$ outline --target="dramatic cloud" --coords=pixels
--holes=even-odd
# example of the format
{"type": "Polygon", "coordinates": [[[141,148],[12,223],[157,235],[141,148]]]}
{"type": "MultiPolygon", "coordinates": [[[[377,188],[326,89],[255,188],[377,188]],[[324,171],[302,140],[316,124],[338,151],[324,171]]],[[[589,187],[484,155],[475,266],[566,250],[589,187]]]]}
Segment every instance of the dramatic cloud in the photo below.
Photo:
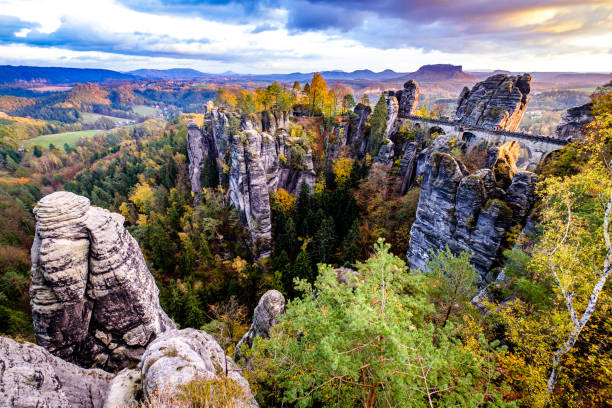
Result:
{"type": "Polygon", "coordinates": [[[33,28],[38,26],[38,24],[30,22],[23,21],[19,18],[14,16],[10,16],[0,15],[0,41],[5,40],[10,41],[15,39],[18,34],[24,30],[29,30],[33,28]]]}
{"type": "Polygon", "coordinates": [[[610,46],[612,42],[612,3],[601,0],[512,0],[501,2],[474,0],[352,0],[332,1],[310,0],[261,0],[243,1],[213,0],[55,0],[0,0],[0,64],[22,59],[31,60],[32,54],[53,56],[51,60],[66,65],[98,62],[107,66],[116,60],[118,68],[139,64],[160,67],[182,66],[216,71],[258,72],[365,68],[410,71],[425,63],[460,63],[469,68],[544,69],[557,68],[560,60],[565,63],[564,70],[605,71],[612,65],[610,46]]]}

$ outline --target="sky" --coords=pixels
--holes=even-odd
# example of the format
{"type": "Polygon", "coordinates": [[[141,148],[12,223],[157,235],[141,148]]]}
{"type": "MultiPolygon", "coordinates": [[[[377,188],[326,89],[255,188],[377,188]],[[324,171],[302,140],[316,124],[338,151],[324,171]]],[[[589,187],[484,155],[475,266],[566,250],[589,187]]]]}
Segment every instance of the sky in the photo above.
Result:
{"type": "Polygon", "coordinates": [[[278,73],[366,69],[377,71],[392,69],[399,72],[411,72],[426,64],[449,63],[463,66],[464,70],[480,70],[612,72],[612,0],[343,0],[331,1],[309,0],[254,0],[250,1],[206,0],[0,0],[0,64],[105,68],[125,71],[141,68],[191,68],[206,72],[278,73]]]}

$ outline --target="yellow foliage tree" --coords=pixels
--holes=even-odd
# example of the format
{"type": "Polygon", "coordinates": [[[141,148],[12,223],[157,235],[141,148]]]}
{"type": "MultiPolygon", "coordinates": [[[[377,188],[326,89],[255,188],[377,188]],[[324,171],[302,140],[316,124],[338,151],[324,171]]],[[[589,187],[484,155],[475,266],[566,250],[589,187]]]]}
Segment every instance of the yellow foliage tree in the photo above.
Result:
{"type": "Polygon", "coordinates": [[[273,198],[273,205],[282,210],[285,214],[289,214],[292,210],[294,204],[296,200],[294,196],[289,193],[284,189],[280,188],[274,193],[273,198]]]}
{"type": "Polygon", "coordinates": [[[346,187],[350,179],[351,174],[351,170],[353,166],[354,160],[350,158],[339,158],[334,161],[333,166],[333,170],[335,177],[335,181],[338,187],[342,189],[342,188],[346,187]]]}
{"type": "Polygon", "coordinates": [[[154,191],[148,183],[144,182],[138,182],[133,193],[129,198],[137,207],[140,213],[147,213],[150,211],[154,198],[154,191]]]}
{"type": "Polygon", "coordinates": [[[322,75],[318,72],[313,74],[313,77],[310,86],[309,95],[308,95],[312,113],[314,113],[316,109],[323,109],[323,105],[328,94],[327,88],[327,84],[322,75]]]}

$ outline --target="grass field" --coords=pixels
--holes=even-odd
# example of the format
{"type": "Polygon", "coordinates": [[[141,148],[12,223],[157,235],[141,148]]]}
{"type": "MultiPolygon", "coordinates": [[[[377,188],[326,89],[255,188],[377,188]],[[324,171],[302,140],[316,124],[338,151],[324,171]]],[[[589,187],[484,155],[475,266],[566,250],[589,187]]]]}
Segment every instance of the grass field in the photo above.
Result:
{"type": "Polygon", "coordinates": [[[38,137],[22,141],[22,146],[27,147],[36,144],[48,148],[51,143],[58,148],[62,148],[66,142],[70,146],[74,146],[79,138],[83,137],[92,136],[100,132],[100,130],[81,130],[83,131],[68,132],[53,134],[38,136],[38,137]]]}
{"type": "Polygon", "coordinates": [[[126,124],[130,122],[132,120],[130,119],[115,117],[87,112],[80,112],[81,118],[82,123],[92,124],[99,119],[103,117],[110,119],[116,122],[118,122],[122,124],[126,124]]]}
{"type": "Polygon", "coordinates": [[[594,87],[589,87],[585,88],[574,88],[570,90],[585,92],[592,93],[596,91],[598,89],[594,87]]]}
{"type": "Polygon", "coordinates": [[[143,105],[135,105],[137,106],[133,106],[133,111],[137,114],[141,116],[149,117],[156,116],[160,113],[160,109],[151,106],[143,105]]]}

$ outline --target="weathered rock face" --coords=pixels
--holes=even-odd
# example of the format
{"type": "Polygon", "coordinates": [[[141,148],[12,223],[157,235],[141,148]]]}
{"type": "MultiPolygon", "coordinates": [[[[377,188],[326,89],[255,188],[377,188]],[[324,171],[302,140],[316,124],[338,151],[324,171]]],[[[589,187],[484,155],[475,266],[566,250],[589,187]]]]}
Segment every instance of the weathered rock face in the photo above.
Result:
{"type": "Polygon", "coordinates": [[[247,129],[242,136],[238,136],[233,139],[231,150],[232,157],[229,182],[229,196],[232,203],[243,217],[243,222],[247,225],[256,244],[261,256],[268,256],[270,252],[271,228],[271,214],[269,198],[268,180],[271,176],[267,174],[265,164],[278,168],[278,159],[274,150],[275,143],[269,135],[259,133],[253,129],[247,129]]]}
{"type": "Polygon", "coordinates": [[[500,244],[508,228],[523,221],[527,213],[535,200],[534,190],[537,177],[534,173],[520,171],[515,175],[506,191],[499,188],[494,172],[489,169],[481,169],[469,175],[464,166],[450,155],[438,151],[431,154],[425,167],[415,222],[411,229],[410,248],[407,255],[410,268],[425,270],[432,251],[443,250],[447,244],[455,254],[467,249],[473,253],[472,262],[479,271],[483,279],[495,260],[500,244]]]}
{"type": "Polygon", "coordinates": [[[263,111],[261,114],[261,130],[270,134],[275,135],[277,131],[288,128],[289,122],[288,112],[268,111],[263,111]]]}
{"type": "Polygon", "coordinates": [[[391,139],[394,136],[398,129],[398,121],[397,123],[399,107],[397,98],[392,94],[388,93],[385,97],[387,108],[386,132],[387,138],[391,139]]]}
{"type": "Polygon", "coordinates": [[[465,126],[477,126],[497,130],[515,131],[518,127],[529,101],[530,84],[531,78],[529,74],[514,76],[503,74],[496,74],[478,83],[470,90],[466,86],[459,96],[455,119],[465,126]]]}
{"type": "MultiPolygon", "coordinates": [[[[235,395],[231,401],[237,408],[258,406],[251,393],[249,385],[231,358],[227,356],[214,338],[205,332],[189,328],[188,329],[167,331],[162,334],[150,344],[141,360],[142,387],[145,397],[155,397],[156,393],[162,393],[166,392],[175,393],[179,385],[186,384],[194,380],[211,380],[226,376],[235,381],[243,392],[242,395],[235,395]]],[[[170,407],[175,405],[166,405],[170,407]]]]}
{"type": "Polygon", "coordinates": [[[405,194],[411,185],[414,179],[415,174],[418,155],[418,148],[417,143],[413,142],[409,142],[406,146],[404,150],[404,154],[401,160],[399,169],[398,174],[402,179],[402,184],[400,190],[401,195],[405,194]]]}
{"type": "Polygon", "coordinates": [[[286,114],[262,113],[262,125],[275,132],[275,137],[256,128],[250,120],[213,109],[205,118],[203,131],[193,121],[188,124],[188,153],[190,161],[189,167],[192,189],[197,204],[204,177],[210,179],[211,173],[217,173],[219,182],[223,185],[229,185],[229,197],[232,204],[241,214],[243,223],[248,227],[261,256],[265,257],[269,255],[269,245],[271,228],[269,194],[281,188],[291,192],[298,190],[304,181],[312,191],[315,183],[315,175],[311,150],[297,145],[297,141],[291,139],[283,127],[289,123],[286,114]]]}
{"type": "Polygon", "coordinates": [[[207,169],[206,160],[215,160],[214,151],[209,135],[201,130],[198,126],[195,121],[190,121],[187,125],[188,133],[188,147],[187,151],[189,160],[189,173],[192,191],[196,202],[199,202],[199,196],[202,190],[202,173],[207,169]]]}
{"type": "Polygon", "coordinates": [[[278,290],[269,290],[261,297],[254,311],[253,320],[252,324],[249,329],[245,334],[236,347],[235,359],[239,360],[242,345],[246,345],[250,348],[253,344],[255,337],[268,338],[271,327],[278,324],[277,317],[285,312],[285,298],[278,290]]]}
{"type": "Polygon", "coordinates": [[[0,337],[0,407],[31,408],[37,407],[56,408],[76,407],[89,408],[103,408],[106,393],[113,375],[98,369],[84,369],[54,356],[42,347],[29,343],[18,343],[9,338],[0,337]]]}
{"type": "Polygon", "coordinates": [[[367,149],[367,139],[364,132],[367,121],[368,116],[372,113],[371,107],[359,103],[354,109],[355,114],[357,114],[359,119],[356,128],[355,132],[355,136],[350,139],[351,143],[359,143],[359,150],[361,154],[365,153],[367,149]]]}
{"type": "Polygon", "coordinates": [[[37,222],[35,239],[31,251],[32,262],[30,294],[36,342],[57,356],[85,367],[99,367],[113,372],[139,360],[147,345],[156,335],[175,326],[159,306],[157,287],[135,240],[123,226],[123,216],[90,205],[88,199],[68,192],[57,192],[42,198],[34,210],[37,222]]]}
{"type": "Polygon", "coordinates": [[[410,80],[404,83],[404,89],[394,92],[398,102],[398,116],[402,119],[415,114],[418,106],[418,100],[419,88],[417,83],[414,80],[410,80]]]}
{"type": "Polygon", "coordinates": [[[282,129],[277,135],[275,139],[276,143],[276,151],[278,155],[280,170],[279,168],[278,185],[273,189],[282,188],[291,193],[299,193],[302,183],[306,183],[312,192],[315,184],[316,175],[312,155],[312,151],[308,148],[299,144],[297,140],[292,140],[286,130],[282,129]]]}
{"type": "Polygon", "coordinates": [[[584,105],[568,109],[563,115],[560,122],[555,131],[555,137],[564,140],[584,140],[584,136],[582,133],[583,126],[593,120],[593,116],[591,112],[593,106],[592,102],[584,105]]]}

